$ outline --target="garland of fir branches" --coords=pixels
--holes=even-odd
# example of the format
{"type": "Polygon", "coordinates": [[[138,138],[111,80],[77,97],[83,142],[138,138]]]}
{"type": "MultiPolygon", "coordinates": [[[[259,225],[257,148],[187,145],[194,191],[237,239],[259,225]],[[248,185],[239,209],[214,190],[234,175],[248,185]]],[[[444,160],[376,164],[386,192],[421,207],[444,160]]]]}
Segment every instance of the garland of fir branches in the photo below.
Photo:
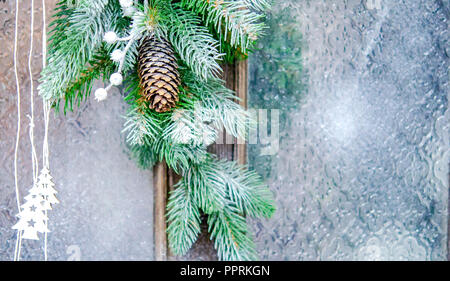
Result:
{"type": "Polygon", "coordinates": [[[246,216],[270,218],[275,210],[272,194],[256,173],[237,163],[220,160],[206,151],[207,146],[213,142],[222,128],[235,137],[245,138],[252,123],[247,112],[235,102],[236,97],[217,76],[221,73],[220,63],[246,56],[253,42],[262,34],[264,26],[261,22],[264,13],[269,7],[267,0],[236,0],[232,1],[216,0],[152,0],[148,1],[114,0],[59,0],[53,20],[49,42],[48,64],[41,73],[40,95],[53,103],[56,109],[72,110],[91,94],[93,80],[102,78],[106,81],[117,68],[124,74],[125,88],[128,94],[125,99],[129,106],[124,130],[131,153],[141,168],[149,168],[159,161],[163,161],[182,177],[171,194],[167,205],[168,239],[171,250],[178,255],[184,255],[195,242],[200,232],[200,212],[208,216],[207,223],[220,260],[256,260],[255,247],[246,220],[246,216]],[[181,79],[176,107],[166,112],[159,113],[151,109],[142,101],[137,67],[137,53],[139,40],[129,40],[128,45],[120,39],[109,45],[103,41],[104,34],[112,31],[122,37],[139,38],[152,35],[167,40],[172,45],[177,57],[181,79]],[[118,63],[111,60],[112,50],[124,48],[128,50],[120,68],[118,63]],[[124,9],[131,6],[135,10],[131,14],[124,9]]]}

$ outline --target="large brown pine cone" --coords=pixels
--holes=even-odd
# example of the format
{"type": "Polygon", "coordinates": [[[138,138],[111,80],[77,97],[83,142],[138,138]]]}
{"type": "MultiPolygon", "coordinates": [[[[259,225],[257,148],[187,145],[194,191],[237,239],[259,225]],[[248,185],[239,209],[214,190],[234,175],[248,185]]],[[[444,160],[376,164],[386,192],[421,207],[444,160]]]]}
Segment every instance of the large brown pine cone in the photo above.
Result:
{"type": "Polygon", "coordinates": [[[180,76],[178,71],[178,67],[172,46],[167,40],[153,36],[148,36],[142,40],[139,50],[138,59],[138,69],[139,73],[141,94],[148,103],[150,108],[158,112],[165,112],[174,107],[179,99],[179,94],[180,76]]]}

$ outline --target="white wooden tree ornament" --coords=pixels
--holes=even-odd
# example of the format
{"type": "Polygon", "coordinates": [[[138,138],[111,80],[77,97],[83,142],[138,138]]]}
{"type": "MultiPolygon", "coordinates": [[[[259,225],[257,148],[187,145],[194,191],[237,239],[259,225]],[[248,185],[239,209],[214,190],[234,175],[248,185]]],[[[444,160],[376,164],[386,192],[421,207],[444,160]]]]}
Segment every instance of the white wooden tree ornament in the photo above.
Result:
{"type": "Polygon", "coordinates": [[[57,192],[54,188],[54,184],[48,169],[44,167],[39,176],[38,181],[29,191],[28,195],[24,198],[26,201],[21,207],[20,213],[18,215],[19,221],[12,228],[22,232],[22,239],[26,239],[39,240],[38,233],[46,233],[50,232],[47,226],[48,220],[47,211],[52,209],[52,205],[59,203],[55,195],[57,192]]]}

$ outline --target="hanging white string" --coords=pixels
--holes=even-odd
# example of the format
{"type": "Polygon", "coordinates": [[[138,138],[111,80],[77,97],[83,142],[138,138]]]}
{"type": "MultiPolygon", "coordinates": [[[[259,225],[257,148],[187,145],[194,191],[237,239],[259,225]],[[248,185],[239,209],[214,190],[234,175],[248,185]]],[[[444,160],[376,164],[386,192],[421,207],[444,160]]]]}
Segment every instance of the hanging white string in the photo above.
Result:
{"type": "MultiPolygon", "coordinates": [[[[17,102],[17,112],[18,116],[17,121],[17,129],[15,149],[14,158],[14,168],[15,188],[16,198],[18,209],[19,215],[21,210],[20,205],[20,197],[18,181],[18,164],[17,166],[18,158],[18,151],[20,140],[21,118],[21,103],[20,87],[17,66],[17,57],[18,25],[19,2],[20,1],[16,0],[15,21],[15,26],[14,49],[14,69],[16,82],[17,102]]],[[[14,256],[14,261],[18,261],[20,259],[21,239],[21,232],[19,229],[17,233],[14,256]]]]}
{"type": "MultiPolygon", "coordinates": [[[[43,167],[49,169],[49,160],[48,137],[49,116],[50,110],[50,101],[43,99],[44,124],[44,130],[43,153],[43,167]]],[[[46,9],[45,0],[42,0],[42,16],[43,20],[42,33],[42,67],[44,68],[46,65],[46,57],[47,53],[46,42],[47,42],[46,35],[46,9]]],[[[47,251],[48,232],[44,232],[44,258],[46,262],[48,260],[47,251]]],[[[45,214],[47,217],[47,210],[45,210],[45,214]]]]}
{"type": "MultiPolygon", "coordinates": [[[[38,181],[39,165],[34,140],[34,84],[32,68],[34,41],[34,0],[31,0],[30,47],[28,61],[28,67],[30,82],[30,114],[26,116],[30,119],[29,138],[30,136],[31,147],[33,186],[38,185],[38,181]]],[[[18,47],[18,28],[19,6],[19,1],[16,0],[15,39],[14,37],[14,67],[18,100],[17,103],[18,121],[16,142],[14,158],[14,169],[16,198],[19,212],[19,217],[23,220],[21,211],[18,177],[18,152],[20,141],[21,119],[21,97],[17,63],[18,63],[17,53],[18,47]]],[[[43,158],[44,174],[49,165],[48,140],[48,130],[50,106],[49,101],[43,100],[44,117],[45,131],[43,147],[43,158]]],[[[22,240],[25,236],[22,222],[21,221],[12,228],[18,229],[16,244],[14,255],[14,261],[20,260],[22,240]]],[[[46,27],[45,0],[42,0],[43,16],[43,31],[42,39],[43,67],[45,67],[46,61],[46,27]]],[[[44,248],[44,256],[47,261],[47,220],[45,220],[45,230],[37,230],[45,233],[44,248]]],[[[52,203],[57,203],[56,198],[52,198],[52,203]]],[[[30,233],[28,233],[27,239],[35,239],[30,237],[30,233]]],[[[47,207],[45,210],[45,217],[47,217],[47,207]]]]}
{"type": "Polygon", "coordinates": [[[35,128],[34,119],[34,85],[32,67],[32,62],[34,38],[34,0],[31,0],[31,12],[30,10],[31,15],[30,32],[30,45],[28,61],[28,66],[30,81],[30,117],[29,115],[30,123],[29,134],[30,138],[31,148],[33,180],[33,184],[36,184],[38,175],[38,161],[34,141],[34,126],[35,128]]]}

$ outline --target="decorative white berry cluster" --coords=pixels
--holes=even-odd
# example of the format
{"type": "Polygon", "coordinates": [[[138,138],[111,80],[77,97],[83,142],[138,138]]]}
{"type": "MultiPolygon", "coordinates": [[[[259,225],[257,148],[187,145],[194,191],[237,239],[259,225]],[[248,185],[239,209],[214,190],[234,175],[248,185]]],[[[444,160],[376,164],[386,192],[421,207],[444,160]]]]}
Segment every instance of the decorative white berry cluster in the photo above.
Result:
{"type": "MultiPolygon", "coordinates": [[[[127,53],[134,41],[138,39],[138,32],[134,32],[134,30],[131,30],[130,35],[122,38],[119,37],[115,31],[109,31],[104,34],[103,39],[106,43],[110,44],[114,44],[120,41],[128,41],[127,45],[123,50],[119,49],[114,50],[111,54],[111,60],[120,64],[117,72],[113,73],[109,79],[110,83],[106,88],[98,88],[95,92],[95,99],[98,101],[102,101],[106,99],[108,95],[108,91],[114,86],[118,86],[122,84],[123,80],[122,72],[123,66],[125,59],[127,53]]],[[[122,8],[123,16],[128,17],[132,17],[137,14],[137,10],[134,6],[133,0],[119,0],[120,4],[122,8]]]]}

